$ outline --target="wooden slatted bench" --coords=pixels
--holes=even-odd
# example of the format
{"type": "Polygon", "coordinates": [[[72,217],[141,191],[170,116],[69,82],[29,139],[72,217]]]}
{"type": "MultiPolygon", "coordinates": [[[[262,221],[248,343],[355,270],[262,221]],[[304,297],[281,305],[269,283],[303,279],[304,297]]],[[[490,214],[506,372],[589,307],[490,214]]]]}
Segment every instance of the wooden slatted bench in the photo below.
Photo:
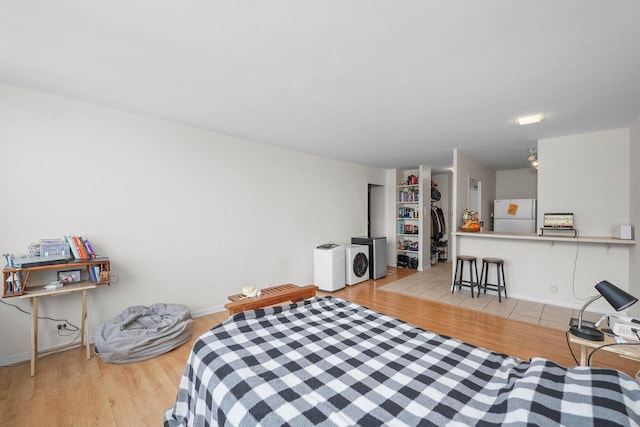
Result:
{"type": "Polygon", "coordinates": [[[241,294],[232,295],[227,298],[231,301],[225,305],[231,315],[239,312],[261,308],[288,301],[295,302],[314,297],[318,288],[316,285],[299,286],[291,284],[285,284],[272,287],[261,289],[261,295],[258,297],[245,297],[241,294]]]}

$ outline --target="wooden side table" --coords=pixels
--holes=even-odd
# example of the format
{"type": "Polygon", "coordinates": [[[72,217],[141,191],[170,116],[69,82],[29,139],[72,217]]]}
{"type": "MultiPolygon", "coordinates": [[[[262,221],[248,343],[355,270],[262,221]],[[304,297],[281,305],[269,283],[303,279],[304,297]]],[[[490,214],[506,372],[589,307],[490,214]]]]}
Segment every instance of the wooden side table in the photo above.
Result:
{"type": "Polygon", "coordinates": [[[237,294],[227,297],[231,302],[224,305],[231,315],[239,312],[261,308],[288,301],[295,302],[314,297],[318,288],[316,285],[298,286],[291,284],[282,285],[261,289],[261,295],[257,297],[246,297],[241,294],[237,294]]]}
{"type": "MultiPolygon", "coordinates": [[[[580,346],[580,366],[587,366],[587,359],[590,354],[597,349],[605,345],[617,343],[612,337],[605,335],[604,341],[594,341],[586,340],[576,336],[569,334],[569,342],[579,344],[580,346]]],[[[619,345],[611,345],[602,348],[602,351],[606,351],[617,354],[621,357],[636,361],[640,361],[640,345],[629,345],[621,344],[619,345]]],[[[628,341],[629,344],[634,344],[636,341],[628,341]]]]}

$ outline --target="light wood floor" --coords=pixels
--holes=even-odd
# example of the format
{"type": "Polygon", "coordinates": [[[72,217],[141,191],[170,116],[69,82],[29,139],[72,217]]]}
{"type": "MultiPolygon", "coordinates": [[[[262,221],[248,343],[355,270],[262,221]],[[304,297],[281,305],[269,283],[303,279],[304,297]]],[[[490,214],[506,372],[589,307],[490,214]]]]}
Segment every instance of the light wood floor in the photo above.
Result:
{"type": "MultiPolygon", "coordinates": [[[[0,368],[0,424],[10,426],[125,426],[160,425],[164,411],[174,403],[180,378],[192,345],[192,341],[169,353],[147,361],[120,365],[103,363],[96,355],[87,361],[83,351],[75,349],[39,359],[35,378],[29,376],[29,363],[0,368]]],[[[375,281],[369,281],[337,291],[332,295],[353,301],[432,331],[458,338],[469,343],[526,359],[536,356],[548,358],[566,366],[575,365],[567,347],[565,335],[563,331],[431,301],[389,292],[377,291],[379,287],[412,273],[411,271],[390,269],[391,273],[388,277],[375,281]]],[[[594,364],[617,368],[632,375],[640,368],[640,364],[603,353],[596,356],[594,364]]],[[[197,318],[194,322],[193,340],[228,316],[223,312],[197,318]]]]}
{"type": "MultiPolygon", "coordinates": [[[[507,298],[503,296],[501,300],[497,297],[497,292],[490,289],[472,298],[469,287],[460,289],[456,288],[455,292],[451,293],[452,273],[452,266],[450,262],[439,262],[430,268],[395,281],[379,288],[380,290],[398,293],[417,298],[430,300],[500,316],[523,321],[566,331],[569,319],[578,317],[580,310],[517,299],[512,296],[507,298]]],[[[583,319],[594,322],[601,318],[601,314],[584,311],[583,319]]],[[[495,278],[491,275],[491,280],[495,283],[495,278]]]]}

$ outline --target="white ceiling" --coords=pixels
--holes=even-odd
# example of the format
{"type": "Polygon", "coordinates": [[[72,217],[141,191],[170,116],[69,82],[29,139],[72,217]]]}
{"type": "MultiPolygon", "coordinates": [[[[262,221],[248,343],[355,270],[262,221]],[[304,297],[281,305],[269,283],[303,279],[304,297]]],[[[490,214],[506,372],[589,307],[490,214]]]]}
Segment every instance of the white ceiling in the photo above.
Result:
{"type": "Polygon", "coordinates": [[[419,0],[235,0],[231,1],[119,0],[103,2],[80,0],[0,0],[0,82],[159,118],[273,145],[336,159],[387,168],[426,165],[438,170],[452,165],[452,148],[460,148],[495,170],[528,167],[527,152],[538,139],[629,126],[640,112],[640,1],[624,0],[459,0],[441,1],[419,0]],[[543,111],[548,118],[540,124],[517,128],[513,117],[543,111]]]}

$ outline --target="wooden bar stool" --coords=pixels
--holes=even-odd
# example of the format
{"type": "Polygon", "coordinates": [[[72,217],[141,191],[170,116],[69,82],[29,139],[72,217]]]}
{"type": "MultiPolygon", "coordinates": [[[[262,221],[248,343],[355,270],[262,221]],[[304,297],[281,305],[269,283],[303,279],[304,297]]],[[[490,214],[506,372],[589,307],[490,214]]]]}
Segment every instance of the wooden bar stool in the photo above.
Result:
{"type": "Polygon", "coordinates": [[[506,283],[504,271],[504,260],[500,258],[484,257],[486,258],[482,258],[482,267],[481,272],[480,287],[483,287],[485,295],[488,287],[492,290],[496,290],[498,294],[499,302],[501,302],[501,296],[502,290],[504,290],[505,298],[507,298],[506,283]],[[496,267],[497,284],[488,283],[489,265],[495,265],[496,267]]]}
{"type": "Polygon", "coordinates": [[[470,287],[472,299],[474,296],[474,287],[478,286],[478,297],[480,292],[480,283],[478,278],[477,263],[477,259],[475,256],[461,255],[456,256],[456,264],[454,276],[454,279],[451,290],[453,295],[456,285],[461,290],[462,286],[470,287]],[[464,264],[466,260],[468,262],[469,270],[469,280],[463,280],[464,264]],[[474,278],[474,270],[475,272],[475,281],[474,278]]]}

